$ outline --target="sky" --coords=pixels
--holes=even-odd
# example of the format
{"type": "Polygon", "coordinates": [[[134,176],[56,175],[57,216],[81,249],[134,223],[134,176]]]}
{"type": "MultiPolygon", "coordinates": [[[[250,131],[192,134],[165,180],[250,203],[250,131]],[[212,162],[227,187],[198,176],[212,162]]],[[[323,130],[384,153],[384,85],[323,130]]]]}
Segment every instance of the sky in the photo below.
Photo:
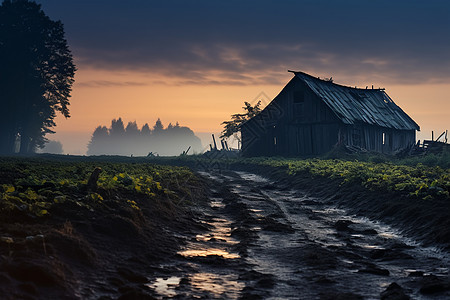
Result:
{"type": "Polygon", "coordinates": [[[113,118],[122,117],[125,122],[136,121],[141,126],[147,122],[152,126],[159,117],[165,125],[177,122],[194,130],[208,146],[210,134],[222,131],[221,122],[240,111],[244,101],[254,102],[261,97],[266,104],[275,97],[293,76],[287,70],[302,71],[321,78],[332,77],[335,83],[363,88],[367,86],[384,87],[392,99],[421,126],[418,139],[431,138],[431,129],[437,135],[450,126],[450,1],[442,0],[405,1],[331,0],[262,0],[258,1],[212,0],[127,0],[37,0],[46,14],[53,20],[61,20],[65,27],[66,37],[78,69],[72,94],[69,119],[57,118],[56,133],[48,138],[62,141],[66,154],[84,154],[92,132],[99,125],[109,126],[113,118]]]}

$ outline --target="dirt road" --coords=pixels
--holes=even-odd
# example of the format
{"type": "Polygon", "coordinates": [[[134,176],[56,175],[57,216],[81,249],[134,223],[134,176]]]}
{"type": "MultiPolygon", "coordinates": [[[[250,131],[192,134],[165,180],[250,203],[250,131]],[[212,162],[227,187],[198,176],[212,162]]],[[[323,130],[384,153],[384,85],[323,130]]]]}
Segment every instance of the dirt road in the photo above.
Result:
{"type": "Polygon", "coordinates": [[[339,208],[326,199],[318,198],[276,183],[252,173],[240,172],[215,173],[211,172],[199,172],[210,184],[209,206],[201,209],[202,221],[208,230],[197,234],[195,238],[186,241],[186,247],[179,252],[177,258],[161,266],[161,271],[147,286],[155,292],[157,297],[224,299],[405,299],[450,299],[449,271],[450,261],[449,254],[433,248],[425,248],[413,240],[402,237],[398,230],[370,220],[350,215],[345,209],[339,208]]]}

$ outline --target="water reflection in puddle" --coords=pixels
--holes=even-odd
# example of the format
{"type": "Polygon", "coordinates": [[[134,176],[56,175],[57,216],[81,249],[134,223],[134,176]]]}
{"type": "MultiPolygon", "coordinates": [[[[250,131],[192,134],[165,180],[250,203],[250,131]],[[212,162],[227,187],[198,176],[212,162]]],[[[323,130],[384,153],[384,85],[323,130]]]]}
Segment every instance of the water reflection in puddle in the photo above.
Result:
{"type": "Polygon", "coordinates": [[[386,249],[384,247],[377,245],[372,245],[363,243],[359,243],[359,246],[366,249],[382,250],[386,249]]]}
{"type": "Polygon", "coordinates": [[[399,236],[395,234],[386,232],[382,232],[378,234],[381,237],[387,239],[395,239],[399,238],[399,236]]]}
{"type": "Polygon", "coordinates": [[[173,277],[165,278],[158,278],[152,283],[147,285],[148,287],[152,289],[160,295],[163,295],[168,297],[172,297],[176,296],[176,292],[175,289],[179,284],[181,280],[181,278],[180,277],[172,276],[173,277]]]}
{"type": "Polygon", "coordinates": [[[237,281],[238,277],[237,275],[227,275],[208,273],[195,273],[190,278],[190,282],[192,287],[199,290],[208,292],[218,297],[231,299],[235,299],[239,297],[240,291],[245,287],[244,283],[237,281]]]}
{"type": "Polygon", "coordinates": [[[231,237],[231,221],[221,218],[212,218],[213,222],[206,222],[207,224],[212,225],[213,229],[209,233],[196,235],[196,240],[200,242],[209,242],[207,241],[216,242],[220,242],[232,245],[239,243],[238,241],[231,237]]]}
{"type": "MultiPolygon", "coordinates": [[[[238,276],[233,274],[218,274],[203,272],[205,273],[196,273],[189,275],[187,280],[192,288],[192,293],[190,296],[193,298],[203,298],[207,292],[209,298],[215,298],[238,299],[241,291],[246,285],[242,282],[238,282],[238,276]]],[[[169,297],[175,297],[177,294],[177,289],[180,285],[181,277],[175,276],[167,278],[158,278],[152,283],[146,285],[155,291],[160,296],[164,298],[169,297]]]]}
{"type": "Polygon", "coordinates": [[[229,259],[233,259],[241,257],[239,255],[234,253],[230,253],[227,251],[222,249],[210,248],[204,248],[202,249],[190,249],[178,252],[178,254],[179,254],[186,257],[199,257],[213,256],[213,255],[217,256],[221,256],[224,258],[229,259]]]}

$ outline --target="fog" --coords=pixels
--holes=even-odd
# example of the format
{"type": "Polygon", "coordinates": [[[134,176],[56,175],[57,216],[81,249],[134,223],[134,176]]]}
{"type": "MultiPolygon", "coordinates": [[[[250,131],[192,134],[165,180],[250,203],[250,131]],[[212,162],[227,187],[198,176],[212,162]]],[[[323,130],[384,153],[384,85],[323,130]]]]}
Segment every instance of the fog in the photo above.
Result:
{"type": "Polygon", "coordinates": [[[181,126],[177,123],[175,125],[169,124],[166,129],[159,118],[151,129],[147,122],[140,129],[136,122],[129,122],[125,128],[122,118],[112,120],[110,127],[102,126],[98,126],[93,133],[90,141],[88,145],[87,155],[106,155],[145,156],[149,155],[162,156],[173,156],[181,154],[189,149],[188,154],[199,153],[202,151],[202,146],[201,141],[189,127],[181,126]]]}

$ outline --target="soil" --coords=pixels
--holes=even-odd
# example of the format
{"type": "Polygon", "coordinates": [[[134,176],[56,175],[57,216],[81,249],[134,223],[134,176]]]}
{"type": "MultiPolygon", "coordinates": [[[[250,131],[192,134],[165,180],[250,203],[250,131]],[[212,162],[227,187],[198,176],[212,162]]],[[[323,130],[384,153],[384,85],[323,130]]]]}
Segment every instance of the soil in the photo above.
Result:
{"type": "MultiPolygon", "coordinates": [[[[142,210],[133,209],[123,201],[109,201],[106,197],[103,205],[93,211],[70,202],[55,204],[50,211],[50,218],[32,218],[17,211],[3,219],[0,225],[0,293],[2,299],[85,299],[148,298],[155,294],[153,290],[146,286],[163,261],[170,261],[177,253],[186,236],[193,235],[193,230],[206,229],[199,220],[197,215],[187,206],[178,206],[165,199],[150,202],[147,198],[136,199],[136,194],[130,195],[117,193],[112,197],[128,199],[132,196],[142,210]]],[[[206,199],[200,194],[195,197],[200,202],[206,199]]]]}
{"type": "Polygon", "coordinates": [[[164,200],[152,201],[123,193],[108,196],[120,199],[132,199],[138,203],[139,211],[105,197],[104,208],[92,211],[69,202],[54,205],[48,218],[31,218],[17,211],[3,219],[0,225],[0,293],[3,299],[188,299],[193,298],[214,299],[450,299],[449,258],[449,210],[442,210],[449,204],[439,204],[425,211],[422,203],[412,203],[402,196],[374,194],[359,187],[342,186],[339,182],[309,177],[305,174],[290,178],[281,170],[233,166],[233,170],[211,171],[197,171],[203,182],[192,206],[180,205],[164,200]]]}
{"type": "Polygon", "coordinates": [[[317,177],[313,178],[307,173],[300,173],[293,176],[288,176],[285,170],[278,168],[236,164],[230,167],[234,170],[240,170],[257,173],[271,179],[278,185],[287,185],[319,198],[323,198],[336,205],[348,209],[351,213],[377,220],[398,228],[403,234],[421,242],[424,246],[434,246],[450,253],[450,199],[433,200],[432,202],[417,198],[413,198],[398,192],[387,192],[371,191],[359,185],[349,184],[344,184],[339,180],[317,177]]]}

